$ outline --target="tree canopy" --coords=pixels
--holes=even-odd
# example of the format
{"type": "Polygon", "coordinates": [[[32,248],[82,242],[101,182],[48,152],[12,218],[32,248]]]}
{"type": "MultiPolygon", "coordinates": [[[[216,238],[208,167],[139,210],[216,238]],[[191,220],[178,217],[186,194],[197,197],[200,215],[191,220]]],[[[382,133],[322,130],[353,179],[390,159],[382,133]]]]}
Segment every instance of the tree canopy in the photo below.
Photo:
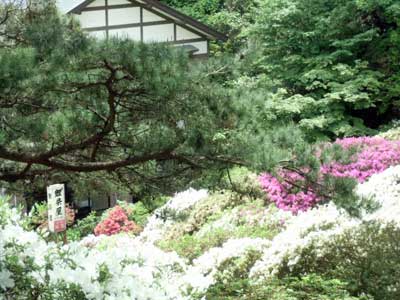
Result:
{"type": "Polygon", "coordinates": [[[249,38],[260,52],[249,71],[252,77],[256,77],[263,91],[266,115],[271,123],[279,120],[294,121],[314,138],[370,134],[381,125],[398,116],[399,83],[400,73],[399,65],[400,49],[400,5],[398,1],[356,1],[336,0],[332,1],[318,0],[309,1],[293,0],[261,0],[260,12],[256,17],[255,25],[251,28],[249,38]]]}
{"type": "Polygon", "coordinates": [[[73,21],[58,14],[54,3],[46,1],[44,5],[24,8],[6,6],[1,10],[4,17],[2,39],[0,48],[0,180],[11,182],[42,177],[49,181],[56,174],[106,172],[131,182],[156,181],[180,175],[192,174],[208,168],[221,166],[235,161],[226,138],[230,130],[234,130],[230,121],[230,106],[226,92],[213,83],[206,72],[196,72],[197,65],[188,62],[187,55],[181,51],[161,45],[147,45],[125,40],[96,41],[85,36],[73,21]]]}

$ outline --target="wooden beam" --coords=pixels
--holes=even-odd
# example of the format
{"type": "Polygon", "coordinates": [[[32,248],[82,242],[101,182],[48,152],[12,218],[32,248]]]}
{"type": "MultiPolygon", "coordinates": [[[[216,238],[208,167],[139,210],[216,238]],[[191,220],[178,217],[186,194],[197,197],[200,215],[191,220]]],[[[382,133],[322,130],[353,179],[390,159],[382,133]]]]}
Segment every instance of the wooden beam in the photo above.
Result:
{"type": "Polygon", "coordinates": [[[189,31],[194,33],[206,39],[210,39],[204,33],[200,32],[195,29],[188,27],[185,22],[180,19],[176,18],[177,19],[168,16],[168,15],[162,13],[154,9],[152,5],[138,2],[131,0],[131,2],[140,6],[144,9],[145,9],[160,17],[170,21],[171,22],[175,23],[189,31]]]}
{"type": "Polygon", "coordinates": [[[172,42],[168,42],[168,43],[176,45],[190,43],[200,42],[204,42],[208,41],[208,39],[202,38],[194,38],[194,39],[178,40],[172,42]]]}
{"type": "Polygon", "coordinates": [[[174,23],[174,39],[175,43],[177,40],[177,25],[178,24],[174,23]]]}
{"type": "Polygon", "coordinates": [[[169,21],[153,21],[155,22],[135,23],[126,24],[116,25],[104,26],[96,27],[84,28],[83,30],[88,32],[99,31],[110,30],[119,29],[132,28],[141,27],[145,27],[159,25],[163,25],[174,24],[169,21]]]}
{"type": "Polygon", "coordinates": [[[141,23],[140,28],[140,37],[142,43],[144,40],[144,29],[143,25],[144,21],[143,14],[143,7],[140,6],[140,25],[141,23]]]}
{"type": "Polygon", "coordinates": [[[106,39],[110,38],[109,37],[109,19],[108,2],[110,0],[105,0],[105,13],[106,23],[105,21],[106,27],[106,39]]]}
{"type": "Polygon", "coordinates": [[[135,4],[131,3],[133,4],[129,4],[111,5],[93,7],[86,7],[81,10],[81,12],[93,11],[104,10],[108,6],[108,9],[121,9],[126,8],[139,7],[139,5],[135,4]]]}

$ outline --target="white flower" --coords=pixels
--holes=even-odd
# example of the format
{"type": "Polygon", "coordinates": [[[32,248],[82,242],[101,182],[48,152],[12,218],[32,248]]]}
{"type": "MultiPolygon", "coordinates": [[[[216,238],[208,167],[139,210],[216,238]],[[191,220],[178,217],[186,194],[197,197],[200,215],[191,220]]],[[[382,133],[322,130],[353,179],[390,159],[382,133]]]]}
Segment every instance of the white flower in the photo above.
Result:
{"type": "Polygon", "coordinates": [[[189,190],[179,193],[176,194],[172,199],[168,201],[164,207],[160,210],[167,208],[171,210],[173,210],[177,212],[182,212],[189,209],[195,205],[195,204],[204,199],[208,197],[208,191],[206,190],[199,190],[189,189],[189,190]]]}
{"type": "Polygon", "coordinates": [[[229,259],[243,256],[250,250],[256,250],[260,251],[269,246],[271,241],[259,238],[251,239],[253,238],[244,238],[240,239],[231,239],[226,242],[220,247],[213,248],[208,251],[198,258],[194,260],[193,265],[189,267],[184,280],[190,284],[197,292],[205,292],[209,286],[215,283],[215,276],[218,272],[218,268],[221,264],[229,259]]]}
{"type": "Polygon", "coordinates": [[[334,204],[324,205],[300,214],[288,221],[286,229],[280,233],[272,240],[271,247],[265,250],[261,260],[257,262],[251,270],[251,276],[261,278],[269,277],[275,275],[284,260],[289,260],[288,266],[294,266],[297,262],[298,258],[298,254],[303,248],[313,243],[317,249],[318,245],[322,245],[333,236],[342,233],[348,228],[356,226],[360,224],[360,220],[356,220],[351,218],[343,211],[337,209],[334,204]]]}
{"type": "Polygon", "coordinates": [[[368,181],[362,184],[358,185],[356,191],[359,195],[367,198],[372,196],[381,206],[377,211],[369,215],[364,216],[364,220],[379,220],[385,222],[395,222],[400,225],[400,166],[395,166],[388,169],[381,173],[373,175],[368,181]]]}
{"type": "Polygon", "coordinates": [[[177,213],[182,213],[189,210],[202,200],[206,199],[208,196],[207,190],[198,190],[191,189],[177,194],[172,198],[163,206],[155,211],[155,212],[148,220],[146,226],[140,236],[140,239],[145,242],[154,243],[162,238],[165,234],[175,223],[175,221],[168,218],[163,220],[160,215],[163,211],[170,210],[174,211],[177,213]]]}
{"type": "Polygon", "coordinates": [[[1,267],[0,269],[0,288],[4,290],[6,290],[14,287],[15,283],[13,279],[12,278],[12,273],[5,269],[1,270],[1,267]]]}

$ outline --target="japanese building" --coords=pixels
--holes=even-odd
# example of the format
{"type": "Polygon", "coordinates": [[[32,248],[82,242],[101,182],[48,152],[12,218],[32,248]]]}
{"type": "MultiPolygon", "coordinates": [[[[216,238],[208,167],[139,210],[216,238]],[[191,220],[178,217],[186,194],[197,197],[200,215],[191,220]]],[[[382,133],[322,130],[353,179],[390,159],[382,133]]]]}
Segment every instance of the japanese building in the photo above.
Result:
{"type": "Polygon", "coordinates": [[[226,40],[226,36],[206,25],[156,0],[88,0],[84,1],[80,1],[71,8],[67,9],[66,13],[74,15],[80,22],[83,29],[96,38],[104,39],[114,37],[129,38],[135,41],[168,43],[174,46],[179,46],[183,47],[195,57],[208,56],[209,52],[209,44],[211,40],[226,40]]]}

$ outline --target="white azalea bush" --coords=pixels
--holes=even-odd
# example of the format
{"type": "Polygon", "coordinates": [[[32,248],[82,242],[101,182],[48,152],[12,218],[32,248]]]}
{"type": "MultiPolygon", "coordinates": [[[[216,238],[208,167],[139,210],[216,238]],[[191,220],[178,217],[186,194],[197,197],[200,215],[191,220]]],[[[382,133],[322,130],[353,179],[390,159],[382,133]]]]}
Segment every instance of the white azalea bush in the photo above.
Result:
{"type": "Polygon", "coordinates": [[[191,266],[174,252],[164,252],[153,244],[176,220],[171,217],[165,219],[157,214],[163,210],[183,212],[199,201],[207,197],[207,192],[191,190],[177,195],[150,218],[144,232],[138,238],[122,234],[110,237],[102,236],[98,237],[90,236],[78,242],[73,242],[64,246],[48,243],[37,233],[23,229],[17,209],[10,210],[5,200],[0,204],[1,225],[0,244],[1,296],[5,299],[33,299],[38,295],[47,299],[130,299],[140,300],[157,299],[179,300],[190,299],[190,294],[203,294],[212,283],[219,264],[233,256],[240,256],[248,249],[259,248],[265,244],[261,241],[248,239],[245,243],[239,240],[230,242],[208,253],[191,266]],[[192,205],[188,206],[182,199],[192,199],[192,205]],[[213,262],[208,260],[213,256],[213,262]],[[237,244],[241,247],[238,252],[237,244]]]}
{"type": "Polygon", "coordinates": [[[306,289],[308,299],[345,300],[365,299],[399,300],[400,256],[400,165],[373,176],[366,182],[357,186],[357,193],[364,197],[374,197],[381,205],[374,213],[365,213],[361,219],[354,219],[333,204],[324,205],[294,216],[258,199],[229,192],[219,192],[211,194],[204,190],[190,190],[176,195],[149,217],[142,233],[138,236],[123,234],[112,236],[91,236],[64,246],[46,242],[37,233],[25,230],[18,211],[9,208],[5,200],[0,202],[0,299],[73,299],[192,300],[203,299],[260,300],[264,299],[281,300],[299,300],[306,289]]]}
{"type": "Polygon", "coordinates": [[[46,243],[37,233],[25,231],[18,223],[2,222],[0,241],[0,267],[1,273],[0,287],[6,299],[36,299],[34,295],[40,295],[45,299],[128,299],[147,300],[151,294],[156,299],[183,299],[179,278],[181,273],[185,271],[185,263],[176,254],[163,252],[151,244],[143,244],[128,236],[122,235],[111,237],[89,238],[60,247],[53,243],[46,243]]]}
{"type": "MultiPolygon", "coordinates": [[[[382,277],[380,282],[365,283],[363,289],[374,284],[376,289],[370,292],[381,299],[400,299],[400,282],[395,278],[399,278],[400,256],[400,166],[387,169],[384,173],[374,175],[366,182],[357,186],[357,193],[364,197],[374,197],[381,207],[371,214],[365,213],[362,219],[351,218],[345,211],[340,210],[332,204],[321,206],[300,214],[290,220],[286,230],[277,235],[272,241],[271,246],[265,250],[261,258],[253,267],[250,272],[250,276],[256,281],[270,279],[276,276],[281,276],[290,274],[300,275],[315,271],[322,272],[341,268],[350,270],[354,267],[351,263],[358,264],[359,270],[353,272],[354,280],[359,276],[364,276],[368,279],[369,273],[375,268],[368,265],[367,259],[386,262],[385,269],[380,272],[375,269],[382,277]],[[352,249],[345,255],[337,255],[337,251],[345,253],[344,249],[352,249]],[[379,249],[387,249],[385,253],[371,253],[379,249]],[[350,260],[348,253],[352,253],[358,259],[350,260]],[[388,262],[395,268],[388,268],[388,262]],[[336,251],[336,260],[332,257],[336,251]]],[[[347,273],[337,270],[341,274],[347,273]]],[[[351,280],[352,276],[346,276],[351,280]]]]}
{"type": "Polygon", "coordinates": [[[141,240],[153,243],[159,240],[178,222],[180,218],[184,218],[189,213],[190,209],[202,200],[207,199],[208,193],[206,190],[198,190],[190,189],[186,191],[177,194],[163,206],[156,210],[154,214],[149,218],[146,226],[140,237],[141,240]]]}

